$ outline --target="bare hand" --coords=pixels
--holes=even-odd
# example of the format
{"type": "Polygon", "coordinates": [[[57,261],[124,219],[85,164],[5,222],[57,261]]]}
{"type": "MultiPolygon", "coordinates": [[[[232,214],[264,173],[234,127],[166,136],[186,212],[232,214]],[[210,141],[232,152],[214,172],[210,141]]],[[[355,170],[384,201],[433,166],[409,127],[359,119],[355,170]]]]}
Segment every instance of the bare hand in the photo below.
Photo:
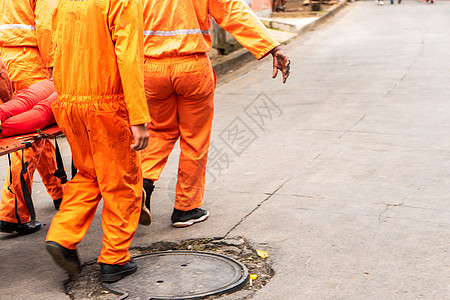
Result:
{"type": "Polygon", "coordinates": [[[273,55],[273,73],[272,78],[276,78],[279,69],[280,71],[281,69],[283,78],[283,83],[285,83],[290,74],[290,61],[289,59],[282,49],[278,46],[273,49],[269,52],[273,55]]]}
{"type": "Polygon", "coordinates": [[[130,145],[130,149],[137,151],[141,150],[147,147],[149,137],[149,133],[146,124],[141,124],[137,125],[131,125],[131,131],[133,135],[134,139],[134,144],[130,145]]]}

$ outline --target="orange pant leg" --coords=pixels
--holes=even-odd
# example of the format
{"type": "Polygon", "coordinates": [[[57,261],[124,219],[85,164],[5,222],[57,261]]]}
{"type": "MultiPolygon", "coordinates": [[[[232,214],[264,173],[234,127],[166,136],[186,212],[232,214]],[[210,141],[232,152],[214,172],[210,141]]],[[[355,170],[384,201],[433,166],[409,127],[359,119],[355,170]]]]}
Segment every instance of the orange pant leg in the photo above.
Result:
{"type": "Polygon", "coordinates": [[[176,70],[176,79],[174,83],[177,93],[180,136],[180,146],[181,152],[179,160],[178,179],[176,189],[175,209],[187,211],[202,206],[205,186],[205,176],[214,109],[214,100],[215,78],[209,58],[205,55],[204,57],[189,61],[185,64],[178,64],[176,70]]]}
{"type": "MultiPolygon", "coordinates": [[[[1,47],[1,57],[7,68],[15,91],[27,88],[37,82],[47,79],[49,75],[37,48],[29,47],[1,47]]],[[[19,178],[22,168],[21,155],[16,153],[10,156],[12,163],[5,182],[2,193],[2,201],[0,204],[0,220],[17,223],[16,217],[13,219],[9,216],[14,215],[14,207],[11,203],[15,203],[17,194],[17,203],[19,214],[21,220],[29,220],[29,214],[25,207],[24,199],[21,191],[19,178]],[[9,185],[9,176],[10,170],[12,173],[13,183],[10,187],[12,194],[7,188],[9,185]]],[[[46,164],[56,160],[53,145],[49,145],[50,141],[45,142],[46,147],[34,145],[24,150],[25,157],[30,164],[29,171],[33,171],[28,175],[30,178],[29,183],[30,193],[32,190],[31,183],[36,167],[32,168],[30,166],[36,166],[40,174],[47,189],[51,191],[50,195],[54,200],[62,197],[62,189],[59,178],[53,176],[52,170],[53,166],[46,164]],[[41,155],[45,162],[39,163],[41,155]]]]}
{"type": "Polygon", "coordinates": [[[58,124],[66,136],[71,148],[74,163],[77,167],[78,171],[77,175],[67,184],[60,210],[53,219],[47,235],[47,240],[56,242],[70,249],[75,249],[86,233],[90,225],[100,198],[104,200],[102,216],[103,235],[103,247],[98,258],[98,263],[117,264],[125,264],[130,258],[128,249],[137,228],[142,200],[142,173],[139,153],[129,150],[133,140],[127,119],[127,111],[123,102],[105,103],[95,105],[84,103],[71,104],[71,98],[54,102],[53,110],[58,124]]]}
{"type": "Polygon", "coordinates": [[[143,161],[144,178],[153,179],[158,179],[166,160],[176,141],[180,136],[180,146],[181,150],[176,191],[175,208],[184,211],[200,207],[203,203],[206,166],[214,107],[213,103],[215,83],[215,76],[210,61],[206,55],[160,59],[151,59],[146,61],[145,72],[147,98],[152,121],[149,125],[150,137],[149,146],[142,151],[143,161]]]}
{"type": "Polygon", "coordinates": [[[25,205],[25,204],[20,181],[20,174],[22,170],[22,154],[23,152],[25,162],[29,162],[26,174],[23,176],[30,191],[32,190],[33,175],[37,167],[36,162],[40,160],[38,156],[37,160],[35,156],[40,154],[45,145],[46,140],[39,140],[34,142],[31,147],[22,151],[18,151],[11,153],[11,165],[10,169],[12,172],[9,171],[5,180],[2,192],[2,198],[0,204],[0,220],[13,223],[17,223],[17,219],[15,213],[16,200],[17,202],[17,212],[20,217],[21,223],[28,223],[30,220],[30,215],[25,205]]]}
{"type": "Polygon", "coordinates": [[[162,63],[158,60],[145,62],[144,73],[144,79],[147,101],[151,117],[151,121],[148,126],[150,136],[149,145],[141,151],[143,178],[154,180],[158,180],[164,168],[170,154],[179,137],[177,106],[177,100],[171,84],[169,64],[162,63]]]}
{"type": "MultiPolygon", "coordinates": [[[[98,205],[101,199],[101,195],[98,187],[98,183],[95,177],[88,173],[79,171],[72,180],[66,183],[65,193],[59,210],[52,220],[47,236],[47,241],[55,241],[65,247],[74,250],[86,234],[94,217],[98,205]]],[[[91,157],[85,156],[89,161],[91,157]]]]}

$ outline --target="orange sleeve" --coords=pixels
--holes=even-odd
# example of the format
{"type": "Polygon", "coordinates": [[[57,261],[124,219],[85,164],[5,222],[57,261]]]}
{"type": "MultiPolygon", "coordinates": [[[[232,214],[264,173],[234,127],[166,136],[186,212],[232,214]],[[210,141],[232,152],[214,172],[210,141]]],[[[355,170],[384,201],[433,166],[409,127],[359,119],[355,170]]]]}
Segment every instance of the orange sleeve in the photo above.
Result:
{"type": "Polygon", "coordinates": [[[247,5],[239,0],[208,0],[209,11],[212,17],[216,20],[217,24],[235,37],[238,42],[249,50],[258,60],[264,57],[270,50],[279,45],[277,41],[273,39],[269,31],[247,5]]]}
{"type": "Polygon", "coordinates": [[[144,57],[143,54],[143,9],[140,1],[128,0],[113,0],[111,4],[109,17],[113,42],[115,43],[115,51],[124,92],[125,100],[129,113],[130,125],[136,125],[150,122],[150,117],[147,104],[144,87],[143,62],[144,57]]]}
{"type": "Polygon", "coordinates": [[[54,46],[52,40],[52,35],[51,31],[52,23],[52,15],[56,8],[58,0],[37,0],[35,4],[34,13],[35,24],[36,32],[36,38],[38,47],[45,64],[47,68],[53,67],[54,46]]]}

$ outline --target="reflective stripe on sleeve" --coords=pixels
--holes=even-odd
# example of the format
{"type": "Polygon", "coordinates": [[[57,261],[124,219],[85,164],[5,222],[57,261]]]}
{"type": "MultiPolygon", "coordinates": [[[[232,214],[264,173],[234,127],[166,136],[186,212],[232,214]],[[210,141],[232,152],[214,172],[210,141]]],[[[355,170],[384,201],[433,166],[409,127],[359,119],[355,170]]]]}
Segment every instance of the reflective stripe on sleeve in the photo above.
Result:
{"type": "Polygon", "coordinates": [[[35,30],[37,29],[35,27],[31,25],[17,24],[3,24],[5,25],[0,25],[0,30],[17,29],[35,30]]]}
{"type": "Polygon", "coordinates": [[[199,33],[207,35],[208,34],[210,34],[210,31],[208,30],[194,29],[180,29],[182,30],[164,31],[144,31],[144,35],[147,36],[168,36],[181,35],[186,34],[184,35],[193,34],[199,34],[199,33]]]}

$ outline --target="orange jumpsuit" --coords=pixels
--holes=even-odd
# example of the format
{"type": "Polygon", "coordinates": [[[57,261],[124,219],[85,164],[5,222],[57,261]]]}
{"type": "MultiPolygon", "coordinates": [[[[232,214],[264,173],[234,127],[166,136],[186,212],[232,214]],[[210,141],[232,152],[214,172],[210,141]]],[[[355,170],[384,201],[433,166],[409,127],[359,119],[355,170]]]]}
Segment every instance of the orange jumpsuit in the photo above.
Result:
{"type": "Polygon", "coordinates": [[[47,241],[53,241],[69,249],[75,249],[86,233],[92,221],[99,201],[103,198],[102,226],[104,231],[103,244],[98,263],[115,264],[126,264],[130,258],[128,249],[137,228],[142,201],[142,173],[139,153],[129,149],[133,141],[130,125],[144,124],[150,121],[143,83],[143,39],[142,6],[139,1],[107,0],[94,1],[60,1],[53,17],[53,27],[56,46],[55,55],[54,82],[59,96],[57,101],[52,105],[56,121],[67,138],[71,148],[74,164],[79,172],[67,184],[60,210],[53,219],[47,235],[47,241]]]}
{"type": "Polygon", "coordinates": [[[152,180],[158,179],[176,142],[179,137],[181,150],[176,190],[175,209],[186,211],[200,207],[203,203],[206,166],[214,107],[213,99],[216,80],[210,61],[206,54],[211,48],[210,26],[213,17],[219,25],[230,33],[259,60],[279,44],[271,36],[267,29],[247,6],[239,0],[184,0],[158,1],[144,0],[144,53],[145,57],[144,74],[146,94],[152,121],[148,125],[150,135],[149,146],[142,151],[143,177],[152,180]]]}
{"type": "MultiPolygon", "coordinates": [[[[7,67],[14,91],[25,89],[34,83],[49,78],[48,68],[53,67],[53,48],[51,34],[51,15],[58,0],[0,0],[0,56],[7,67]]],[[[59,179],[53,175],[57,168],[55,153],[55,148],[49,139],[35,142],[30,148],[23,150],[24,158],[29,164],[25,178],[27,185],[31,191],[34,171],[37,169],[48,192],[53,200],[60,199],[63,194],[62,187],[59,179]]],[[[0,204],[0,220],[14,223],[18,223],[15,211],[15,200],[17,197],[17,212],[20,217],[20,223],[29,223],[30,215],[25,205],[20,184],[20,173],[22,169],[22,151],[18,151],[11,154],[11,179],[9,171],[2,190],[2,200],[0,204]]]]}

